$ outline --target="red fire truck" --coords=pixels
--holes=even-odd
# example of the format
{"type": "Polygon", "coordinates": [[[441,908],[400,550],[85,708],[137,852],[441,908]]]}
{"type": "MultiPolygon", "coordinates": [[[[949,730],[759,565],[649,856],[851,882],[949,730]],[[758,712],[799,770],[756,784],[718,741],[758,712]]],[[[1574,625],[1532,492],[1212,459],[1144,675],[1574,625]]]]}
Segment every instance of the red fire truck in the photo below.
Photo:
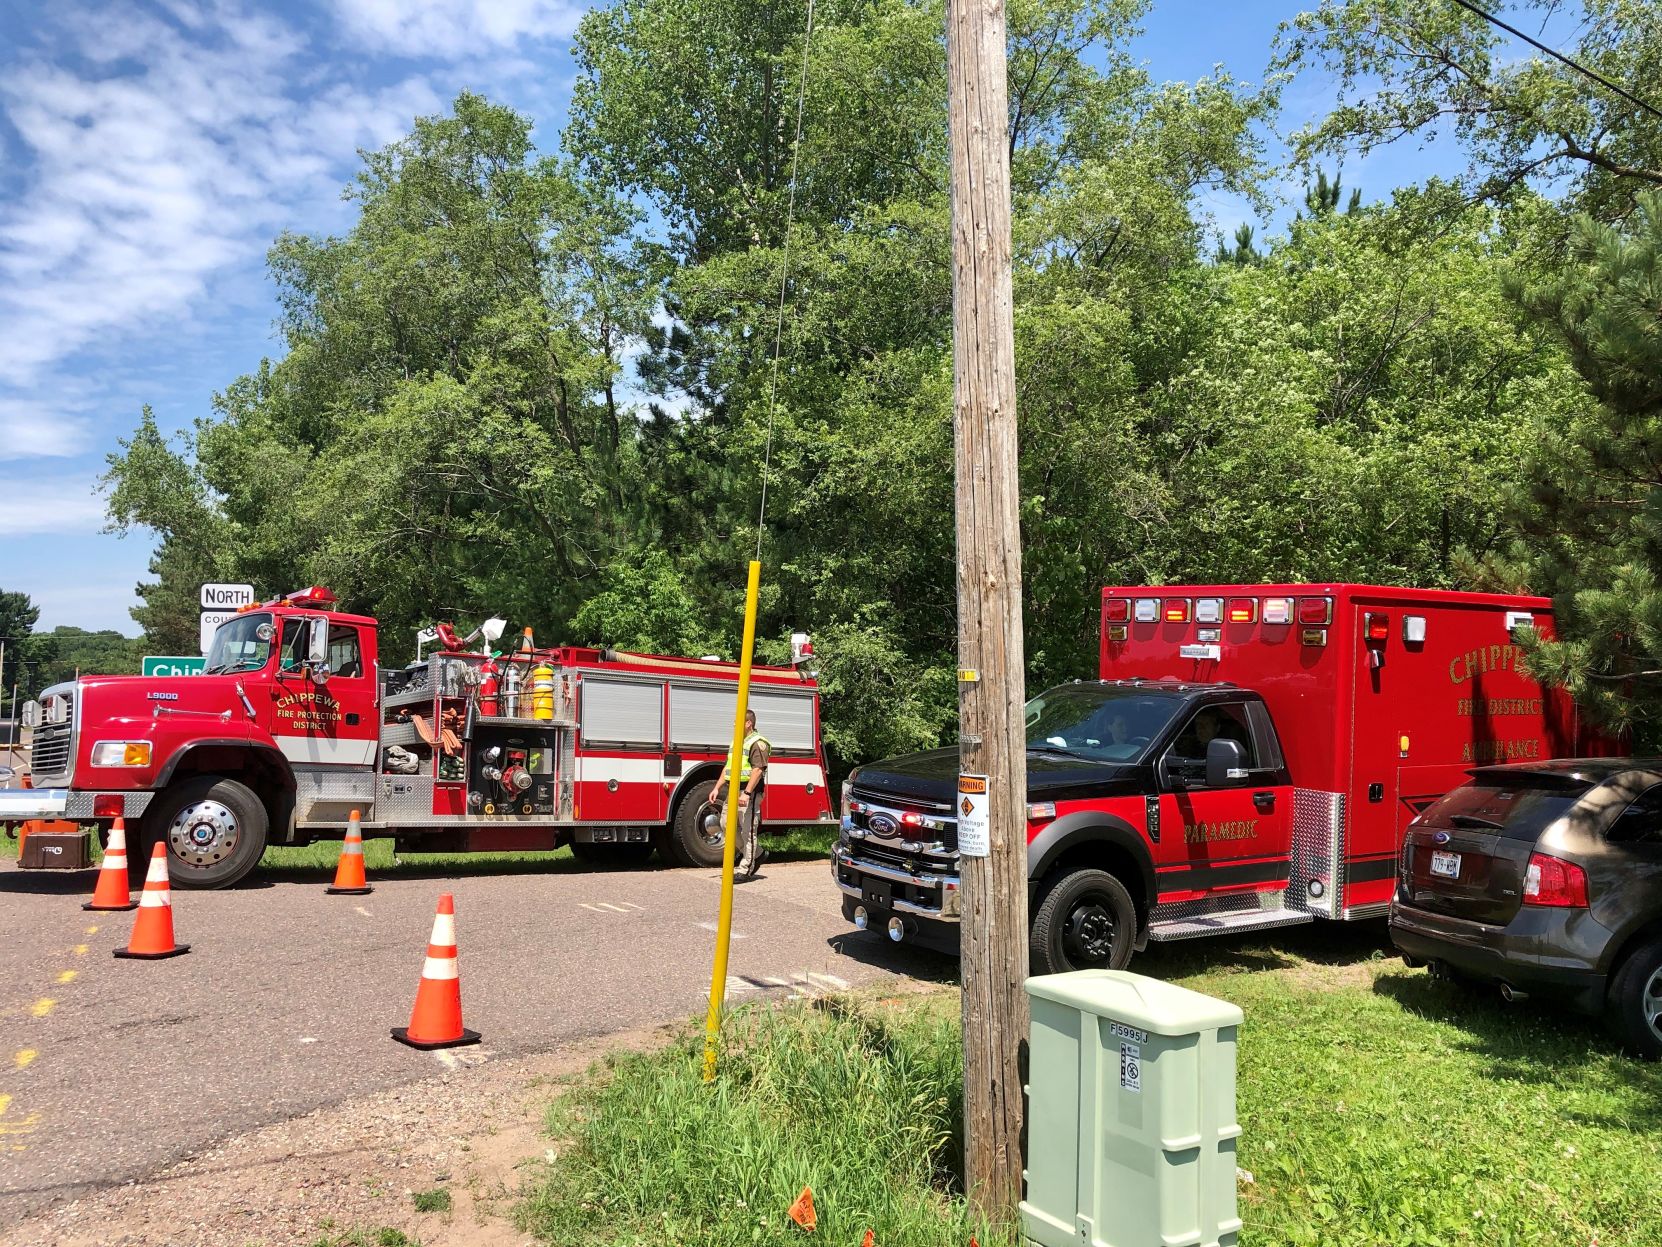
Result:
{"type": "MultiPolygon", "coordinates": [[[[1541,598],[1361,586],[1261,584],[1106,588],[1103,593],[1099,681],[1052,688],[1027,703],[1028,847],[1031,958],[1036,974],[1123,964],[1146,943],[1328,919],[1361,919],[1387,913],[1403,831],[1415,815],[1481,764],[1611,751],[1610,743],[1585,730],[1564,693],[1546,690],[1520,668],[1519,628],[1551,634],[1550,602],[1541,598]]],[[[846,916],[860,928],[886,929],[891,938],[955,939],[959,903],[957,865],[958,751],[946,749],[859,767],[844,783],[842,829],[832,865],[846,916]]]]}
{"type": "MultiPolygon", "coordinates": [[[[247,608],[217,628],[201,675],[182,677],[87,676],[46,689],[33,707],[32,790],[0,791],[0,823],[52,817],[107,824],[118,815],[139,832],[140,865],[156,840],[167,842],[175,885],[207,889],[232,884],[253,869],[267,844],[300,844],[343,835],[351,809],[361,810],[364,836],[392,836],[406,851],[535,850],[570,844],[579,856],[597,860],[640,860],[657,848],[674,863],[707,866],[721,861],[721,834],[696,819],[732,739],[738,673],[737,664],[578,647],[530,648],[494,659],[439,625],[445,648],[402,670],[381,669],[375,619],[341,612],[328,590],[312,588],[247,608]]],[[[794,667],[754,667],[749,702],[773,748],[762,808],[762,827],[832,822],[815,684],[806,653],[794,667]]]]}

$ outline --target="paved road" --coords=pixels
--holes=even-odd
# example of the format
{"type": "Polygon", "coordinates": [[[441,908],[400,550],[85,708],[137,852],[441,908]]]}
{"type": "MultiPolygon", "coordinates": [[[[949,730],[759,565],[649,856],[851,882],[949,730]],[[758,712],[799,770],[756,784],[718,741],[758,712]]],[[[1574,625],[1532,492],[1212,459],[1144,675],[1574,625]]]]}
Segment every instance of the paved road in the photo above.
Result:
{"type": "MultiPolygon", "coordinates": [[[[94,875],[24,873],[0,863],[0,1224],[189,1155],[214,1140],[354,1095],[441,1072],[444,1062],[516,1055],[701,1012],[708,984],[719,884],[715,871],[592,871],[379,880],[370,896],[330,897],[319,875],[280,877],[226,892],[174,894],[177,938],[194,946],[191,954],[157,963],[113,959],[129,933],[131,914],[88,914],[79,909],[94,875]],[[455,893],[465,1022],[485,1036],[481,1047],[448,1054],[419,1053],[392,1042],[387,1031],[408,1021],[437,894],[455,893]]],[[[728,998],[735,1001],[818,993],[903,975],[942,977],[956,968],[938,954],[891,946],[879,936],[849,933],[822,862],[775,864],[738,890],[728,998]]]]}

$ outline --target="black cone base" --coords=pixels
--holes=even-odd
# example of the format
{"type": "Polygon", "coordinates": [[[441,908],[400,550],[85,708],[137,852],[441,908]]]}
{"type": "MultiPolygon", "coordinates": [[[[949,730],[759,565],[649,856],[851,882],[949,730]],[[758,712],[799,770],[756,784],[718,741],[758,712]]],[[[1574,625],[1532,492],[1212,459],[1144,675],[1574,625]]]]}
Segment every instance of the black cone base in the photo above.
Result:
{"type": "Polygon", "coordinates": [[[113,956],[117,958],[131,959],[158,960],[184,954],[190,952],[190,945],[177,945],[173,949],[161,952],[150,953],[132,952],[126,949],[118,949],[113,951],[113,956]]]}
{"type": "Polygon", "coordinates": [[[124,905],[96,905],[89,902],[83,904],[81,908],[86,911],[99,912],[122,912],[134,910],[139,906],[135,901],[124,905]]]}
{"type": "Polygon", "coordinates": [[[373,892],[373,887],[367,886],[360,888],[341,888],[331,885],[326,888],[326,894],[337,895],[361,895],[373,892]]]}
{"type": "Polygon", "coordinates": [[[481,1036],[479,1032],[463,1029],[460,1037],[451,1040],[425,1041],[411,1038],[407,1028],[393,1028],[390,1033],[395,1040],[418,1050],[433,1050],[472,1045],[480,1042],[481,1036]]]}

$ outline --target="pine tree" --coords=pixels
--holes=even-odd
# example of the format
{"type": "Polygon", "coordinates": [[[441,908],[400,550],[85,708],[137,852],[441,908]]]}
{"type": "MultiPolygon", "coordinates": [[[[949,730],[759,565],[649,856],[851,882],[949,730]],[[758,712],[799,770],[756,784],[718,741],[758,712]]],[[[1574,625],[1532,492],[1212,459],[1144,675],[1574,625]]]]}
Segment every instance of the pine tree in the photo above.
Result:
{"type": "Polygon", "coordinates": [[[1218,262],[1239,265],[1257,265],[1262,263],[1264,257],[1254,244],[1254,227],[1249,223],[1241,223],[1235,233],[1235,243],[1233,248],[1226,243],[1220,243],[1217,249],[1216,258],[1218,262]]]}
{"type": "Polygon", "coordinates": [[[1588,413],[1561,435],[1545,439],[1531,466],[1518,509],[1528,548],[1526,563],[1530,583],[1553,597],[1560,641],[1532,647],[1532,664],[1539,673],[1568,688],[1604,723],[1631,732],[1636,749],[1662,746],[1662,192],[1649,192],[1623,227],[1605,226],[1584,215],[1574,223],[1567,266],[1550,279],[1530,284],[1514,276],[1508,290],[1527,314],[1561,338],[1593,401],[1588,413]]]}

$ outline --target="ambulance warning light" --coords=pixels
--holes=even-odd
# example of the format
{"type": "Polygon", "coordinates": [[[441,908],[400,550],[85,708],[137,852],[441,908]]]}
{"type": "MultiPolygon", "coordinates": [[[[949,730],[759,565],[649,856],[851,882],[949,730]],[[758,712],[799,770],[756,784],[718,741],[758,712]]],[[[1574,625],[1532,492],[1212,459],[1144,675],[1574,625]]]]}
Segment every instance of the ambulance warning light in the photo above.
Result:
{"type": "Polygon", "coordinates": [[[1231,598],[1227,606],[1227,618],[1229,623],[1238,623],[1251,624],[1257,622],[1258,606],[1257,600],[1252,598],[1231,598]]]}
{"type": "Polygon", "coordinates": [[[1290,598],[1281,597],[1264,599],[1262,619],[1266,625],[1285,625],[1292,622],[1294,600],[1290,598]]]}
{"type": "Polygon", "coordinates": [[[1298,622],[1302,625],[1326,626],[1332,623],[1333,613],[1333,599],[1329,597],[1305,597],[1298,600],[1298,622]]]}
{"type": "Polygon", "coordinates": [[[1150,598],[1136,599],[1134,610],[1134,619],[1138,622],[1156,622],[1159,617],[1159,600],[1150,598]]]}
{"type": "Polygon", "coordinates": [[[1121,598],[1109,598],[1104,601],[1103,613],[1105,621],[1111,623],[1126,623],[1130,617],[1130,600],[1121,598]]]}
{"type": "Polygon", "coordinates": [[[1194,618],[1197,623],[1209,624],[1221,622],[1223,609],[1223,598],[1203,598],[1195,600],[1194,609],[1194,618]]]}
{"type": "Polygon", "coordinates": [[[1190,613],[1190,607],[1188,599],[1164,599],[1162,617],[1165,623],[1185,623],[1189,621],[1190,613]]]}

